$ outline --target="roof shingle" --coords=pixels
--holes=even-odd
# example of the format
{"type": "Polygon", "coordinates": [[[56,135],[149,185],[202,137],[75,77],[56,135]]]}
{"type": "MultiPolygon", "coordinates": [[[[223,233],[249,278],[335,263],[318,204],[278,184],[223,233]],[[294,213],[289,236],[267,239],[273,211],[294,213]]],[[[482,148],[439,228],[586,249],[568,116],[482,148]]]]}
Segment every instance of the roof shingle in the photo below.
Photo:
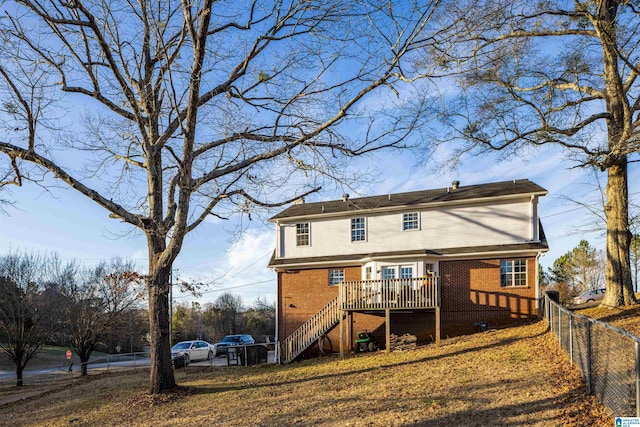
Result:
{"type": "Polygon", "coordinates": [[[460,186],[456,188],[445,188],[383,195],[349,199],[347,201],[339,200],[309,203],[294,204],[271,218],[270,221],[281,219],[306,216],[388,208],[405,206],[426,205],[433,203],[449,202],[506,196],[535,194],[544,195],[548,191],[527,179],[466,186],[460,186]]]}

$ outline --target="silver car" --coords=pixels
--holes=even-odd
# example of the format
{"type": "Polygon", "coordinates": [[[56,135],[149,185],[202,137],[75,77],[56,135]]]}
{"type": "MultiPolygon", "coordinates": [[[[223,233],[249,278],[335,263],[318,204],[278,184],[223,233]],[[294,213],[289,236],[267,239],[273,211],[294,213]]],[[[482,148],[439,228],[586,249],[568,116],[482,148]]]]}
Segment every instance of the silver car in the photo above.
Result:
{"type": "Polygon", "coordinates": [[[595,289],[584,292],[578,296],[573,298],[573,304],[575,305],[598,301],[602,300],[605,296],[606,288],[598,288],[600,289],[595,289]]]}
{"type": "Polygon", "coordinates": [[[171,354],[172,360],[181,359],[185,364],[189,364],[191,361],[202,360],[207,360],[213,358],[214,352],[214,346],[204,341],[195,340],[191,341],[184,341],[176,343],[171,349],[171,354]]]}

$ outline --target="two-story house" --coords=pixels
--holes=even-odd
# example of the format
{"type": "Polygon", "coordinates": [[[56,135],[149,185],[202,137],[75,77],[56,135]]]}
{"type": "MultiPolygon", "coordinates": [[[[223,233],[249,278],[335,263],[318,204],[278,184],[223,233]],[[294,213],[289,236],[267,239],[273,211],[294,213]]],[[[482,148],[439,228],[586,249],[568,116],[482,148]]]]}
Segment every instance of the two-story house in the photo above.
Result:
{"type": "Polygon", "coordinates": [[[538,258],[548,247],[539,219],[538,200],[548,192],[527,179],[477,185],[462,186],[456,181],[448,188],[357,198],[344,195],[342,200],[294,204],[270,219],[276,227],[276,248],[269,265],[277,274],[277,335],[281,345],[281,360],[287,363],[324,336],[328,336],[335,349],[352,348],[356,332],[366,330],[373,332],[379,342],[388,346],[390,333],[416,335],[420,341],[439,340],[440,336],[451,336],[473,332],[486,325],[498,326],[537,314],[538,280],[538,258]]]}

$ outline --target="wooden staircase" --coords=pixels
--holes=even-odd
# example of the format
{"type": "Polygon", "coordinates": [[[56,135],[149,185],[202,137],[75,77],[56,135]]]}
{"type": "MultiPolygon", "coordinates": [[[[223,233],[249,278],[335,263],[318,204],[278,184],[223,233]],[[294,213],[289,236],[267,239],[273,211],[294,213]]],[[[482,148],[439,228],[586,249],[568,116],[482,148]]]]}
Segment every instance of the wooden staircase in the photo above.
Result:
{"type": "Polygon", "coordinates": [[[280,363],[288,363],[292,361],[312,344],[338,324],[340,320],[341,312],[339,305],[339,297],[336,297],[313,316],[304,323],[281,343],[280,350],[280,363]]]}

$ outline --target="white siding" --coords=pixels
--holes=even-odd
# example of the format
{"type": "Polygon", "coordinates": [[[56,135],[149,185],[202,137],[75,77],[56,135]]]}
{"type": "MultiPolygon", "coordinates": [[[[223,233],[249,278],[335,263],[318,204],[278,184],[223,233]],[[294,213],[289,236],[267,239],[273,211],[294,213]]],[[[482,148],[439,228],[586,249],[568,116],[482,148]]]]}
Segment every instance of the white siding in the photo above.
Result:
{"type": "Polygon", "coordinates": [[[372,253],[392,251],[451,248],[528,242],[535,234],[533,230],[538,227],[533,221],[537,221],[537,204],[527,197],[518,201],[496,202],[490,205],[461,206],[457,207],[441,207],[434,209],[413,210],[409,209],[390,213],[367,214],[354,212],[351,217],[330,218],[310,220],[310,246],[296,246],[295,223],[281,224],[283,257],[288,258],[372,253]],[[363,242],[350,242],[350,218],[361,216],[366,218],[367,239],[363,242]],[[420,211],[420,230],[402,231],[402,213],[420,211]]]}

